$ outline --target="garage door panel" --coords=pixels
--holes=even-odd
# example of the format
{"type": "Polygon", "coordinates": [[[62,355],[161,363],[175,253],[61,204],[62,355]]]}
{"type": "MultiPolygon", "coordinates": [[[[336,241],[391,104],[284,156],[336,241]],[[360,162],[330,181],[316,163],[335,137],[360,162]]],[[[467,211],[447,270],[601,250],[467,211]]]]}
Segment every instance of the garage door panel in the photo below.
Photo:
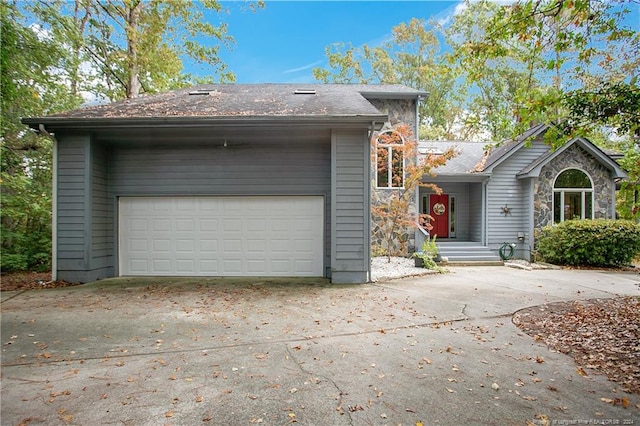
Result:
{"type": "Polygon", "coordinates": [[[194,260],[188,259],[176,259],[176,272],[179,274],[190,274],[198,270],[195,268],[195,264],[194,260]]]}
{"type": "Polygon", "coordinates": [[[148,250],[148,241],[145,239],[130,239],[128,245],[129,245],[129,249],[131,253],[146,253],[148,250]]]}
{"type": "Polygon", "coordinates": [[[222,275],[323,276],[323,253],[324,201],[322,197],[302,197],[169,197],[161,198],[125,197],[120,199],[119,237],[120,275],[222,275]]]}
{"type": "MultiPolygon", "coordinates": [[[[201,218],[198,223],[199,225],[199,231],[202,232],[217,232],[218,230],[218,220],[216,219],[201,218]]],[[[204,211],[203,213],[209,214],[213,214],[213,212],[209,211],[204,211]]]]}
{"type": "Polygon", "coordinates": [[[208,255],[211,255],[217,253],[218,249],[218,241],[214,239],[201,239],[199,240],[200,248],[200,253],[208,255]]]}
{"type": "MultiPolygon", "coordinates": [[[[154,232],[167,232],[171,231],[171,220],[167,219],[153,219],[151,222],[152,226],[151,230],[154,232]]],[[[153,213],[157,213],[155,210],[153,213]]],[[[147,212],[150,213],[152,212],[147,212]]]]}
{"type": "Polygon", "coordinates": [[[302,275],[307,275],[311,273],[313,269],[313,265],[311,261],[303,260],[296,260],[295,263],[295,270],[297,274],[302,275]]]}
{"type": "Polygon", "coordinates": [[[132,274],[142,273],[142,274],[146,273],[149,269],[147,260],[145,259],[137,259],[133,258],[135,259],[129,259],[128,263],[129,269],[130,270],[132,274]]]}
{"type": "Polygon", "coordinates": [[[170,259],[162,259],[154,258],[151,263],[153,268],[154,273],[156,273],[159,275],[166,275],[171,273],[171,263],[172,263],[170,259]]]}
{"type": "Polygon", "coordinates": [[[167,239],[154,239],[152,245],[154,254],[155,253],[161,253],[170,254],[171,252],[171,240],[167,239]]]}

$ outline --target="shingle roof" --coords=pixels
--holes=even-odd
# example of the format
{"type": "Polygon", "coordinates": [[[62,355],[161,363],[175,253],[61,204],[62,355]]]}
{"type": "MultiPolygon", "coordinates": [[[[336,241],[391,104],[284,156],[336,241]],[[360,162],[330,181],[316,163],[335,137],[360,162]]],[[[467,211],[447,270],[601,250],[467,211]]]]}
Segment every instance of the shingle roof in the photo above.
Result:
{"type": "Polygon", "coordinates": [[[400,85],[297,84],[213,84],[199,86],[102,105],[84,108],[50,116],[50,117],[76,119],[105,118],[205,117],[240,117],[244,116],[261,117],[284,117],[289,116],[302,117],[333,116],[337,117],[354,116],[376,116],[384,115],[368,101],[366,97],[418,98],[426,93],[400,85]]]}
{"type": "Polygon", "coordinates": [[[421,141],[418,148],[423,155],[429,152],[444,152],[452,147],[457,154],[444,165],[434,169],[435,174],[443,176],[463,175],[480,171],[487,148],[492,145],[487,142],[457,141],[421,141]]]}
{"type": "Polygon", "coordinates": [[[488,169],[500,161],[505,159],[522,146],[523,146],[530,137],[534,137],[542,133],[548,129],[549,125],[545,124],[541,124],[536,126],[533,126],[513,140],[498,146],[491,150],[490,154],[488,156],[484,165],[483,170],[488,169]]]}

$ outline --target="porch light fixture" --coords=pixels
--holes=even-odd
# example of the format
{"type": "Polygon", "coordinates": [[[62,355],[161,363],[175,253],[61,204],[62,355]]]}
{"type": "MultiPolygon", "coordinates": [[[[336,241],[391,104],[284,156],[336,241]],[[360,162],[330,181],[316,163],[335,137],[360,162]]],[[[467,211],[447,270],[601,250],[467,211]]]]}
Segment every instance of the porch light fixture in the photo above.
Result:
{"type": "Polygon", "coordinates": [[[510,214],[511,214],[511,208],[507,206],[509,205],[507,204],[504,205],[506,206],[501,207],[501,210],[505,217],[510,214]]]}

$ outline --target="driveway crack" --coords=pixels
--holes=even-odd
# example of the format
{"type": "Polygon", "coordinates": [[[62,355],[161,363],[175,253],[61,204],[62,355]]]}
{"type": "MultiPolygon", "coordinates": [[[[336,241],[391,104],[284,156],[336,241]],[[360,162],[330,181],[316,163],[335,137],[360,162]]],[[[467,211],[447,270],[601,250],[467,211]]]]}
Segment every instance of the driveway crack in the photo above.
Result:
{"type": "Polygon", "coordinates": [[[466,312],[465,312],[468,306],[469,305],[465,303],[461,311],[461,314],[467,318],[469,318],[469,317],[466,312]]]}
{"type": "Polygon", "coordinates": [[[343,401],[342,396],[348,394],[343,391],[333,379],[327,376],[315,374],[312,372],[304,368],[303,366],[297,358],[291,351],[288,345],[285,346],[287,353],[290,358],[296,365],[301,372],[310,376],[314,376],[319,377],[325,380],[333,385],[338,393],[337,399],[338,403],[336,410],[341,414],[347,416],[349,424],[353,426],[353,419],[349,410],[343,408],[343,401]]]}

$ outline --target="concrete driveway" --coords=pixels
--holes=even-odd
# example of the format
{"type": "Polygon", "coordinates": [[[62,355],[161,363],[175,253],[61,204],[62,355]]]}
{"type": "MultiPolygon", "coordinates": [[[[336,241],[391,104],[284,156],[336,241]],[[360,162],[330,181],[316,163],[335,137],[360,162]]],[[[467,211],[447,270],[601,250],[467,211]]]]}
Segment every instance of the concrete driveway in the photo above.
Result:
{"type": "Polygon", "coordinates": [[[570,357],[554,352],[521,332],[511,322],[512,313],[522,308],[549,302],[640,294],[639,274],[592,271],[540,270],[529,271],[500,267],[458,267],[445,274],[355,286],[335,286],[321,280],[121,278],[71,288],[2,294],[2,346],[1,421],[3,425],[33,424],[88,425],[195,425],[282,425],[292,423],[308,425],[424,425],[640,424],[640,395],[624,395],[605,377],[593,374],[582,377],[570,357]],[[630,399],[628,408],[605,403],[600,398],[624,398],[630,399]]]}

